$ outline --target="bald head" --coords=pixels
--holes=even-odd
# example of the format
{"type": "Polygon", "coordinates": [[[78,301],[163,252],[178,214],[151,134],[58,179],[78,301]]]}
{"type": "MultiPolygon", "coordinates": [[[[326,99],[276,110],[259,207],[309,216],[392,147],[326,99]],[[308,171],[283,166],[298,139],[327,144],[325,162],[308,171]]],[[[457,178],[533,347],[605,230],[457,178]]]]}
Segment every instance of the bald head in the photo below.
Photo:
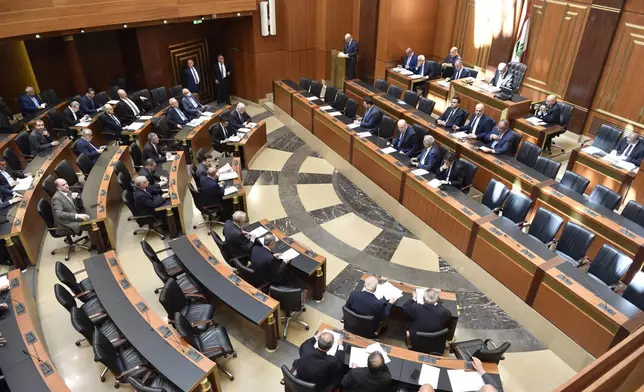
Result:
{"type": "Polygon", "coordinates": [[[405,52],[406,56],[410,56],[413,52],[412,48],[408,47],[410,48],[407,48],[405,52]]]}
{"type": "Polygon", "coordinates": [[[419,390],[418,392],[435,392],[435,389],[429,384],[424,384],[419,390]]]}
{"type": "Polygon", "coordinates": [[[122,99],[127,98],[127,94],[124,89],[119,89],[117,92],[118,96],[122,99]]]}
{"type": "Polygon", "coordinates": [[[548,95],[548,96],[546,99],[546,104],[549,108],[550,107],[556,103],[557,99],[558,98],[554,95],[548,95]]]}
{"type": "Polygon", "coordinates": [[[480,116],[484,114],[484,108],[485,108],[484,104],[480,103],[478,103],[475,107],[475,112],[477,116],[480,116]]]}
{"type": "Polygon", "coordinates": [[[375,292],[376,289],[378,285],[378,280],[375,276],[370,276],[365,279],[364,286],[366,290],[372,293],[375,292]]]}
{"type": "Polygon", "coordinates": [[[263,237],[264,239],[264,245],[269,248],[271,248],[275,245],[276,241],[276,239],[274,235],[269,233],[263,237]]]}
{"type": "Polygon", "coordinates": [[[382,355],[379,351],[374,351],[376,352],[371,353],[368,358],[368,368],[370,372],[376,372],[380,370],[384,364],[384,359],[382,355]]]}
{"type": "Polygon", "coordinates": [[[334,338],[332,334],[328,332],[323,332],[318,338],[318,348],[322,351],[326,352],[327,351],[332,347],[334,342],[334,338]]]}
{"type": "Polygon", "coordinates": [[[509,121],[507,120],[502,120],[498,122],[497,127],[502,134],[506,132],[509,128],[509,121]]]}
{"type": "Polygon", "coordinates": [[[190,91],[186,88],[182,89],[182,93],[185,97],[186,96],[190,95],[190,91]]]}
{"type": "Polygon", "coordinates": [[[397,125],[398,129],[401,133],[405,133],[408,127],[408,126],[405,120],[402,119],[398,121],[397,125]]]}
{"type": "Polygon", "coordinates": [[[457,55],[458,55],[458,48],[456,47],[452,47],[449,52],[449,55],[453,57],[457,55]]]}
{"type": "Polygon", "coordinates": [[[347,33],[344,38],[346,42],[349,42],[352,38],[351,34],[347,33]]]}
{"type": "Polygon", "coordinates": [[[501,73],[506,72],[504,71],[508,68],[507,67],[506,63],[502,62],[498,64],[497,70],[501,73]]]}
{"type": "Polygon", "coordinates": [[[171,98],[169,101],[169,105],[174,108],[178,108],[179,105],[177,100],[175,98],[171,98]]]}

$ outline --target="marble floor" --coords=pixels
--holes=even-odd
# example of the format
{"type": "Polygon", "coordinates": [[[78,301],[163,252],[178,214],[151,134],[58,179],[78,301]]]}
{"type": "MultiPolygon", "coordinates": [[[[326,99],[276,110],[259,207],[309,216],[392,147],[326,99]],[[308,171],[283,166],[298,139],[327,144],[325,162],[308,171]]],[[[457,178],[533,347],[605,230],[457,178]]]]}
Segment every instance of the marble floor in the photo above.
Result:
{"type": "MultiPolygon", "coordinates": [[[[322,302],[309,302],[301,318],[315,329],[323,322],[340,327],[341,308],[364,272],[405,282],[456,292],[460,315],[455,339],[490,338],[497,342],[510,342],[511,346],[500,366],[501,377],[506,391],[517,392],[548,391],[567,380],[592,359],[589,355],[432,230],[416,218],[300,126],[269,103],[263,105],[251,104],[246,108],[255,120],[266,120],[268,132],[268,144],[244,175],[250,222],[266,218],[288,235],[327,258],[327,291],[322,302]]],[[[297,324],[289,328],[288,339],[279,342],[277,351],[267,352],[263,347],[263,333],[226,308],[217,308],[217,322],[226,326],[238,355],[224,363],[236,377],[233,382],[221,376],[223,391],[248,391],[260,388],[265,391],[282,391],[280,365],[289,365],[297,358],[298,346],[312,334],[297,324]]],[[[62,259],[43,250],[39,263],[37,286],[37,300],[44,336],[55,365],[73,391],[113,391],[111,382],[101,383],[98,377],[102,367],[93,362],[92,350],[87,344],[77,348],[73,343],[79,336],[70,324],[69,313],[55,301],[52,285],[57,282],[53,269],[54,261],[62,259]]],[[[129,280],[156,313],[165,314],[153,290],[161,283],[140,248],[141,235],[132,236],[135,224],[127,221],[128,211],[123,207],[118,225],[117,254],[129,280]]],[[[194,232],[216,256],[220,253],[205,228],[192,229],[192,225],[202,221],[187,194],[183,205],[187,232],[194,232]]],[[[403,346],[404,325],[393,323],[382,339],[389,344],[403,346]]],[[[83,278],[82,261],[88,254],[80,252],[73,255],[67,265],[83,278]]],[[[164,248],[164,241],[150,235],[148,239],[155,249],[164,248]]],[[[59,241],[48,236],[42,249],[52,249],[59,241]]],[[[214,229],[221,234],[221,226],[214,229]]]]}

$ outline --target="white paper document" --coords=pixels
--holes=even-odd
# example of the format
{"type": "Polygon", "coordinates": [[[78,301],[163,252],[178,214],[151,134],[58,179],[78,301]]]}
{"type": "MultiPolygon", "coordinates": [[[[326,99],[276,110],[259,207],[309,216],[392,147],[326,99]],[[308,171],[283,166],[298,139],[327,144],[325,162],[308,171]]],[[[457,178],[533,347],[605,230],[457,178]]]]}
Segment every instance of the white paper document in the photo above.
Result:
{"type": "Polygon", "coordinates": [[[449,88],[450,84],[450,82],[448,81],[442,81],[438,82],[439,85],[443,87],[449,88]]]}
{"type": "Polygon", "coordinates": [[[403,75],[412,75],[413,73],[412,71],[402,68],[401,69],[399,73],[403,75]]]}
{"type": "Polygon", "coordinates": [[[457,132],[452,134],[452,137],[460,139],[463,139],[467,137],[468,133],[466,132],[457,132]]]}
{"type": "Polygon", "coordinates": [[[248,122],[246,125],[247,128],[252,128],[250,129],[257,127],[257,123],[252,122],[248,122]]]}
{"type": "Polygon", "coordinates": [[[324,111],[331,110],[333,109],[333,107],[329,105],[327,105],[319,107],[320,109],[324,111]]]}
{"type": "Polygon", "coordinates": [[[260,226],[248,233],[252,235],[253,235],[257,238],[262,236],[268,232],[268,231],[269,230],[262,226],[260,226]]]}
{"type": "Polygon", "coordinates": [[[364,138],[368,137],[372,135],[371,132],[366,131],[364,132],[359,132],[358,135],[360,138],[364,138]]]}
{"type": "Polygon", "coordinates": [[[238,174],[236,172],[232,171],[230,172],[223,173],[219,176],[219,180],[221,181],[225,181],[234,179],[238,178],[238,174]]]}
{"type": "Polygon", "coordinates": [[[416,288],[415,292],[416,294],[416,296],[415,301],[419,304],[423,305],[424,303],[424,294],[426,290],[426,288],[416,288]]]}
{"type": "Polygon", "coordinates": [[[145,115],[144,116],[140,116],[139,119],[142,120],[149,120],[153,118],[153,116],[145,115]]]}
{"type": "Polygon", "coordinates": [[[616,156],[612,155],[607,155],[602,158],[602,159],[610,162],[616,166],[626,170],[632,170],[638,168],[638,166],[624,160],[618,159],[616,156]]]}
{"type": "Polygon", "coordinates": [[[395,102],[400,105],[405,105],[406,103],[402,100],[399,99],[395,102]]]}
{"type": "Polygon", "coordinates": [[[238,192],[238,189],[236,187],[232,186],[225,188],[224,193],[225,196],[228,195],[238,192]]]}
{"type": "Polygon", "coordinates": [[[380,151],[385,154],[390,154],[397,151],[394,147],[387,147],[380,150],[380,151]]]}
{"type": "Polygon", "coordinates": [[[0,289],[5,290],[9,288],[10,285],[7,275],[0,277],[0,289]]]}
{"type": "Polygon", "coordinates": [[[82,121],[78,123],[74,126],[79,127],[86,127],[90,125],[91,123],[91,121],[82,121]]]}
{"type": "Polygon", "coordinates": [[[223,173],[229,172],[232,171],[232,168],[229,163],[226,163],[226,164],[217,170],[217,174],[220,175],[223,173]]]}
{"type": "Polygon", "coordinates": [[[349,368],[364,368],[368,366],[368,359],[369,353],[364,349],[358,347],[352,346],[350,353],[350,361],[349,368]]]}
{"type": "Polygon", "coordinates": [[[243,137],[236,135],[228,138],[228,141],[233,143],[237,143],[241,141],[243,137]]]}
{"type": "Polygon", "coordinates": [[[203,116],[200,116],[199,120],[201,123],[209,121],[211,117],[205,116],[201,115],[203,116]]]}
{"type": "Polygon", "coordinates": [[[546,123],[542,120],[539,118],[534,116],[527,119],[525,120],[527,121],[531,124],[537,126],[545,125],[546,123]]]}
{"type": "Polygon", "coordinates": [[[414,75],[409,75],[409,78],[414,79],[419,79],[424,77],[422,75],[412,74],[414,75]]]}
{"type": "Polygon", "coordinates": [[[354,129],[360,126],[360,124],[358,123],[351,123],[353,124],[349,124],[348,127],[350,129],[354,129]]]}
{"type": "Polygon", "coordinates": [[[442,181],[437,179],[432,179],[434,180],[428,181],[428,185],[433,188],[437,188],[442,185],[442,181]]]}
{"type": "Polygon", "coordinates": [[[342,113],[338,111],[333,111],[335,112],[331,112],[328,114],[334,117],[336,117],[342,115],[342,113]]]}
{"type": "Polygon", "coordinates": [[[286,262],[290,261],[295,258],[299,256],[300,254],[298,251],[292,248],[281,254],[281,259],[286,262]]]}
{"type": "Polygon", "coordinates": [[[388,301],[394,298],[398,298],[402,297],[403,292],[388,281],[378,286],[381,288],[381,292],[384,296],[384,298],[388,301]]]}
{"type": "Polygon", "coordinates": [[[423,169],[416,169],[412,171],[412,175],[413,174],[416,176],[421,176],[425,175],[429,173],[427,170],[423,169]]]}
{"type": "MultiPolygon", "coordinates": [[[[325,329],[321,332],[324,333],[331,333],[334,337],[334,342],[332,347],[327,351],[327,355],[334,356],[336,353],[339,347],[339,341],[341,340],[341,336],[340,334],[330,330],[326,329],[325,329]]],[[[316,342],[314,346],[317,350],[318,346],[318,337],[316,337],[316,342]]]]}
{"type": "Polygon", "coordinates": [[[202,124],[200,123],[202,122],[200,118],[198,118],[190,121],[187,125],[188,125],[192,127],[196,127],[202,124]]]}
{"type": "Polygon", "coordinates": [[[107,102],[107,103],[111,105],[115,105],[119,103],[119,100],[111,100],[107,102]]]}
{"type": "Polygon", "coordinates": [[[236,131],[239,133],[245,134],[251,131],[251,129],[249,128],[240,128],[236,131]]]}
{"type": "Polygon", "coordinates": [[[13,191],[18,192],[28,190],[31,185],[33,181],[33,176],[29,176],[22,179],[17,179],[17,184],[13,187],[13,191]]]}
{"type": "Polygon", "coordinates": [[[430,384],[433,388],[437,388],[440,372],[440,368],[434,367],[429,365],[423,364],[422,366],[420,375],[418,381],[418,385],[430,384]]]}
{"type": "Polygon", "coordinates": [[[135,131],[139,129],[145,125],[144,123],[140,122],[134,122],[125,128],[129,130],[135,131]]]}
{"type": "Polygon", "coordinates": [[[211,112],[207,111],[202,113],[202,116],[205,116],[210,118],[214,116],[215,114],[211,112]]]}
{"type": "Polygon", "coordinates": [[[591,145],[583,148],[580,150],[588,154],[595,154],[597,153],[604,154],[605,152],[599,148],[596,147],[591,145]]]}
{"type": "Polygon", "coordinates": [[[307,97],[307,100],[311,101],[314,100],[318,100],[319,98],[315,96],[310,96],[312,97],[307,97]]]}
{"type": "Polygon", "coordinates": [[[447,371],[452,389],[453,392],[461,392],[478,391],[484,384],[481,376],[476,372],[467,372],[461,369],[457,370],[448,369],[447,371]]]}

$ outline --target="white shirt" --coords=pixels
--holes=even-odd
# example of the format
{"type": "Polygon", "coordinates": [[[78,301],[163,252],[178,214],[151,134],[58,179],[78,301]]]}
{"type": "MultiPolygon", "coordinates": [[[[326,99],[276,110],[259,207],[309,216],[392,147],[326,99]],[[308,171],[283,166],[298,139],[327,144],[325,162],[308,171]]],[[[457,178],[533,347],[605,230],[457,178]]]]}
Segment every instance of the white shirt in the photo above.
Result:
{"type": "Polygon", "coordinates": [[[187,119],[180,109],[179,108],[175,108],[175,109],[179,114],[181,118],[183,121],[187,120],[187,119]]]}
{"type": "Polygon", "coordinates": [[[123,98],[122,101],[123,101],[131,108],[134,113],[135,116],[138,116],[140,113],[140,111],[136,105],[128,98],[123,98]]]}
{"type": "Polygon", "coordinates": [[[39,104],[37,99],[36,99],[35,95],[31,97],[30,97],[34,104],[38,107],[41,105],[39,104]]]}
{"type": "Polygon", "coordinates": [[[196,84],[199,84],[200,82],[200,80],[197,72],[195,68],[196,67],[190,67],[190,69],[196,84]]]}
{"type": "Polygon", "coordinates": [[[13,185],[15,182],[15,181],[5,170],[1,170],[0,173],[5,177],[9,184],[13,186],[13,185]]]}
{"type": "Polygon", "coordinates": [[[220,70],[222,77],[222,79],[227,77],[226,69],[225,64],[220,62],[219,65],[220,70]]]}
{"type": "Polygon", "coordinates": [[[499,73],[498,78],[496,82],[495,88],[496,87],[501,87],[502,83],[503,84],[505,76],[507,76],[507,72],[503,74],[499,73]]]}
{"type": "Polygon", "coordinates": [[[630,142],[623,152],[621,156],[625,158],[629,157],[637,143],[633,144],[630,144],[630,142]]]}
{"type": "Polygon", "coordinates": [[[70,107],[69,107],[71,112],[74,117],[75,121],[78,121],[78,118],[76,112],[70,107]]]}
{"type": "Polygon", "coordinates": [[[190,95],[189,98],[192,103],[195,109],[196,107],[197,109],[198,105],[196,101],[192,95],[190,95]]]}
{"type": "Polygon", "coordinates": [[[478,126],[479,122],[481,116],[477,116],[474,121],[473,123],[472,130],[472,134],[476,134],[476,130],[478,126]]]}
{"type": "Polygon", "coordinates": [[[410,65],[410,62],[414,53],[412,52],[408,57],[406,64],[405,63],[405,68],[408,69],[410,65]]]}
{"type": "Polygon", "coordinates": [[[117,117],[112,114],[109,114],[110,117],[120,126],[121,124],[117,117]]]}

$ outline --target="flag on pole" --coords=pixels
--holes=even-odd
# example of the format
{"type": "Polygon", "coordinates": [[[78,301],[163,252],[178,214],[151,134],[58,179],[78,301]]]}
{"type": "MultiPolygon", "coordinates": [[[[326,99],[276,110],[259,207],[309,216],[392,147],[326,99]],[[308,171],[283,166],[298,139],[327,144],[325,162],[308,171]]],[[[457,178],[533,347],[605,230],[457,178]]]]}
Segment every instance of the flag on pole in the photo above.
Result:
{"type": "Polygon", "coordinates": [[[517,39],[515,43],[511,62],[525,62],[525,55],[528,43],[530,21],[531,7],[531,0],[525,0],[520,21],[520,27],[517,35],[517,39]]]}

